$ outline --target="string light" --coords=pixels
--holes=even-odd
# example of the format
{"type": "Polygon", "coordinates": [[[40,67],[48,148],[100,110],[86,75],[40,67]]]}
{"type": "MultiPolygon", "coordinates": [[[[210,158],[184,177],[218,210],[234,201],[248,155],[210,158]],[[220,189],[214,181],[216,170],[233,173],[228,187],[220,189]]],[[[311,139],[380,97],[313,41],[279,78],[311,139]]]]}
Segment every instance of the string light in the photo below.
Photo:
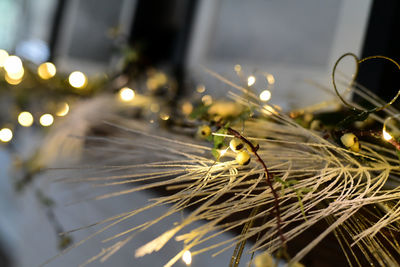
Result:
{"type": "Polygon", "coordinates": [[[161,113],[160,116],[161,119],[165,121],[169,119],[171,117],[169,115],[165,113],[161,113]]]}
{"type": "Polygon", "coordinates": [[[268,74],[267,73],[266,78],[269,84],[271,84],[271,85],[275,83],[275,79],[273,75],[272,74],[268,74]]]}
{"type": "Polygon", "coordinates": [[[188,250],[187,250],[183,253],[182,258],[182,259],[187,266],[191,265],[192,261],[192,256],[190,251],[188,250]]]}
{"type": "Polygon", "coordinates": [[[52,125],[54,121],[54,117],[50,114],[45,114],[41,116],[39,121],[41,125],[46,127],[52,125]]]}
{"type": "Polygon", "coordinates": [[[120,88],[119,95],[120,99],[124,102],[128,102],[133,100],[135,96],[135,93],[131,88],[125,87],[121,89],[120,88]]]}
{"type": "Polygon", "coordinates": [[[5,77],[6,82],[10,84],[11,85],[18,85],[20,82],[21,84],[22,78],[20,79],[12,79],[6,72],[4,79],[5,77]]]}
{"type": "Polygon", "coordinates": [[[213,101],[212,97],[209,95],[204,95],[201,100],[202,100],[203,104],[206,105],[211,105],[213,101]]]}
{"type": "Polygon", "coordinates": [[[21,72],[21,68],[23,71],[23,67],[21,59],[17,56],[13,56],[15,55],[11,56],[8,56],[4,61],[4,68],[9,75],[17,74],[21,72]]]}
{"type": "Polygon", "coordinates": [[[22,78],[24,74],[24,68],[20,68],[18,72],[12,73],[13,72],[8,72],[7,71],[6,76],[12,80],[18,81],[16,80],[22,80],[22,78]]]}
{"type": "Polygon", "coordinates": [[[234,66],[234,69],[237,73],[240,72],[242,68],[241,69],[241,65],[237,64],[234,66]]]}
{"type": "Polygon", "coordinates": [[[251,86],[255,84],[256,80],[256,78],[255,77],[251,75],[250,77],[249,75],[247,82],[248,86],[251,86]]]}
{"type": "Polygon", "coordinates": [[[196,87],[196,91],[199,93],[204,93],[206,89],[204,85],[201,84],[196,87]]]}
{"type": "Polygon", "coordinates": [[[39,77],[45,80],[49,79],[55,76],[56,72],[56,68],[54,64],[50,62],[46,62],[39,65],[39,66],[37,70],[39,77]]]}
{"type": "Polygon", "coordinates": [[[8,128],[4,128],[0,130],[0,141],[4,142],[5,143],[11,141],[12,137],[13,139],[13,135],[12,131],[8,128]]]}
{"type": "Polygon", "coordinates": [[[19,124],[25,127],[30,127],[33,123],[34,120],[32,114],[30,112],[24,111],[19,114],[18,119],[19,124]]]}
{"type": "Polygon", "coordinates": [[[189,102],[185,102],[184,104],[183,102],[182,109],[183,114],[188,115],[193,111],[193,105],[189,102]]]}
{"type": "Polygon", "coordinates": [[[56,115],[60,117],[66,116],[67,115],[69,111],[69,107],[68,103],[65,102],[60,105],[60,109],[57,111],[56,115]]]}
{"type": "Polygon", "coordinates": [[[71,86],[75,88],[80,89],[85,87],[87,83],[87,80],[86,75],[79,71],[73,71],[69,76],[69,82],[71,86]]]}
{"type": "Polygon", "coordinates": [[[266,101],[270,100],[271,96],[271,92],[269,90],[265,90],[261,92],[259,96],[261,101],[268,102],[266,101]]]}
{"type": "Polygon", "coordinates": [[[4,65],[5,60],[7,59],[9,55],[8,52],[2,49],[0,49],[0,67],[3,67],[4,65]]]}

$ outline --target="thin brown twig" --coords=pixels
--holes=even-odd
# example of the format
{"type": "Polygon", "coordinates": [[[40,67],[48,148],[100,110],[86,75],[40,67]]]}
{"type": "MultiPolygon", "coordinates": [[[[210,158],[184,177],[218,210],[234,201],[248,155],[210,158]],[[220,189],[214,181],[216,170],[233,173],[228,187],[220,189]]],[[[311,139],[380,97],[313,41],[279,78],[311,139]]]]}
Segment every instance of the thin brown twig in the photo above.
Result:
{"type": "Polygon", "coordinates": [[[274,198],[274,208],[276,213],[277,223],[277,227],[281,242],[282,242],[282,246],[285,247],[286,239],[283,233],[282,228],[282,224],[280,211],[279,204],[279,198],[278,194],[274,188],[272,182],[273,178],[271,173],[269,171],[265,163],[256,151],[259,149],[259,145],[254,146],[253,144],[237,131],[229,127],[227,129],[229,134],[231,134],[240,139],[248,145],[251,149],[251,151],[255,156],[264,169],[267,183],[270,188],[274,198]]]}

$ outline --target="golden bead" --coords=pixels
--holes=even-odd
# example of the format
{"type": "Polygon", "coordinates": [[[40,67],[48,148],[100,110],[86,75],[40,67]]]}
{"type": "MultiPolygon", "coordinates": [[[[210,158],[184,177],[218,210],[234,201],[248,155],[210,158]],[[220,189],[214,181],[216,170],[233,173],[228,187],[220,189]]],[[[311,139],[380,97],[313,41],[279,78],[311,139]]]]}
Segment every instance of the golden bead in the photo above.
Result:
{"type": "Polygon", "coordinates": [[[352,147],[355,143],[358,143],[358,138],[352,133],[345,133],[340,139],[343,145],[348,148],[352,147]]]}
{"type": "Polygon", "coordinates": [[[211,132],[211,128],[207,125],[202,125],[204,126],[200,126],[198,130],[198,135],[203,138],[208,138],[206,137],[210,136],[211,132]]]}
{"type": "Polygon", "coordinates": [[[231,150],[235,152],[241,151],[244,147],[243,141],[238,138],[233,138],[230,142],[229,147],[230,145],[231,150]]]}
{"type": "Polygon", "coordinates": [[[236,162],[241,165],[245,165],[249,164],[250,160],[250,156],[248,152],[246,151],[242,151],[238,153],[237,152],[236,158],[236,162]]]}

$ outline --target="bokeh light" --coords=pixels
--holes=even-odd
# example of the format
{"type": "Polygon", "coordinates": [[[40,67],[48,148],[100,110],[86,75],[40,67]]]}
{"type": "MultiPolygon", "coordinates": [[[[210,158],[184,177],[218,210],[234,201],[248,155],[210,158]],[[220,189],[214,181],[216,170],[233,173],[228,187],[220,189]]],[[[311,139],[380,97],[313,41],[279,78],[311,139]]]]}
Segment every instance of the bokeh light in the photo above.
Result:
{"type": "Polygon", "coordinates": [[[69,107],[68,103],[64,102],[59,105],[59,108],[57,112],[56,113],[57,116],[62,117],[67,115],[69,111],[69,107]]]}
{"type": "Polygon", "coordinates": [[[5,60],[7,59],[9,55],[8,52],[2,49],[0,49],[0,67],[3,67],[4,65],[5,60]]]}
{"type": "Polygon", "coordinates": [[[18,119],[19,124],[25,127],[30,127],[33,123],[34,120],[32,114],[30,112],[24,111],[19,114],[18,119]]]}
{"type": "Polygon", "coordinates": [[[40,78],[44,79],[45,80],[49,79],[55,76],[56,72],[56,68],[54,64],[50,62],[46,62],[44,63],[43,63],[38,67],[37,72],[40,78]]]}
{"type": "Polygon", "coordinates": [[[120,99],[124,102],[128,102],[134,99],[135,95],[135,92],[131,88],[125,87],[119,91],[119,95],[120,99]]]}
{"type": "Polygon", "coordinates": [[[54,117],[50,114],[45,114],[41,116],[39,121],[41,125],[46,127],[52,125],[54,121],[54,117]]]}
{"type": "Polygon", "coordinates": [[[85,87],[87,83],[87,80],[86,75],[79,71],[73,71],[69,76],[69,82],[72,87],[80,89],[85,87]]]}
{"type": "Polygon", "coordinates": [[[0,130],[0,141],[5,142],[9,142],[13,138],[13,134],[11,130],[8,128],[4,128],[0,130]]]}
{"type": "Polygon", "coordinates": [[[4,61],[4,68],[9,75],[17,74],[21,72],[22,69],[23,71],[23,67],[21,59],[17,56],[13,56],[15,55],[11,56],[8,56],[4,61]]]}
{"type": "Polygon", "coordinates": [[[253,76],[249,76],[248,79],[247,83],[249,87],[250,86],[251,86],[255,84],[256,80],[257,79],[253,76]]]}
{"type": "Polygon", "coordinates": [[[191,265],[192,261],[192,256],[190,251],[188,250],[187,250],[183,253],[182,258],[182,259],[186,265],[191,265]]]}
{"type": "Polygon", "coordinates": [[[265,90],[261,92],[259,96],[261,101],[268,102],[266,101],[270,100],[271,96],[271,92],[269,90],[265,90]]]}

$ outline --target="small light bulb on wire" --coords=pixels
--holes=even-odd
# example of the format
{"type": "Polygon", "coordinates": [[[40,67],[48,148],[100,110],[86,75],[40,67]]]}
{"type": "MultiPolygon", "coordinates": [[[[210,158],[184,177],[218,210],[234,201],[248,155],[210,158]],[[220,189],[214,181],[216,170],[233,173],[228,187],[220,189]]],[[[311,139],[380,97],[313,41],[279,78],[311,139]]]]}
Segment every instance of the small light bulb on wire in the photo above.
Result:
{"type": "Polygon", "coordinates": [[[41,116],[39,121],[41,125],[46,127],[52,125],[54,121],[54,117],[50,114],[45,114],[41,116]]]}
{"type": "Polygon", "coordinates": [[[24,111],[20,113],[18,117],[18,121],[20,125],[26,127],[30,127],[33,123],[34,120],[32,114],[30,112],[24,111]]]}
{"type": "Polygon", "coordinates": [[[182,258],[182,259],[187,266],[191,265],[192,261],[192,256],[190,251],[188,250],[187,250],[183,253],[182,258]]]}
{"type": "Polygon", "coordinates": [[[37,72],[40,78],[46,80],[51,78],[55,76],[56,72],[56,68],[54,64],[50,62],[45,62],[38,66],[37,72]]]}
{"type": "Polygon", "coordinates": [[[0,141],[4,142],[5,143],[9,142],[13,138],[13,134],[11,130],[12,129],[6,128],[4,128],[0,130],[0,141]]]}
{"type": "Polygon", "coordinates": [[[250,77],[249,75],[247,82],[248,86],[251,86],[255,84],[256,80],[256,79],[252,74],[250,77]]]}
{"type": "Polygon", "coordinates": [[[87,80],[86,75],[79,71],[74,71],[69,75],[69,79],[68,79],[71,86],[78,89],[81,89],[85,87],[87,83],[87,80]]]}
{"type": "Polygon", "coordinates": [[[135,96],[135,92],[131,88],[125,87],[121,89],[120,88],[119,94],[120,100],[124,102],[128,102],[133,100],[135,96]]]}

